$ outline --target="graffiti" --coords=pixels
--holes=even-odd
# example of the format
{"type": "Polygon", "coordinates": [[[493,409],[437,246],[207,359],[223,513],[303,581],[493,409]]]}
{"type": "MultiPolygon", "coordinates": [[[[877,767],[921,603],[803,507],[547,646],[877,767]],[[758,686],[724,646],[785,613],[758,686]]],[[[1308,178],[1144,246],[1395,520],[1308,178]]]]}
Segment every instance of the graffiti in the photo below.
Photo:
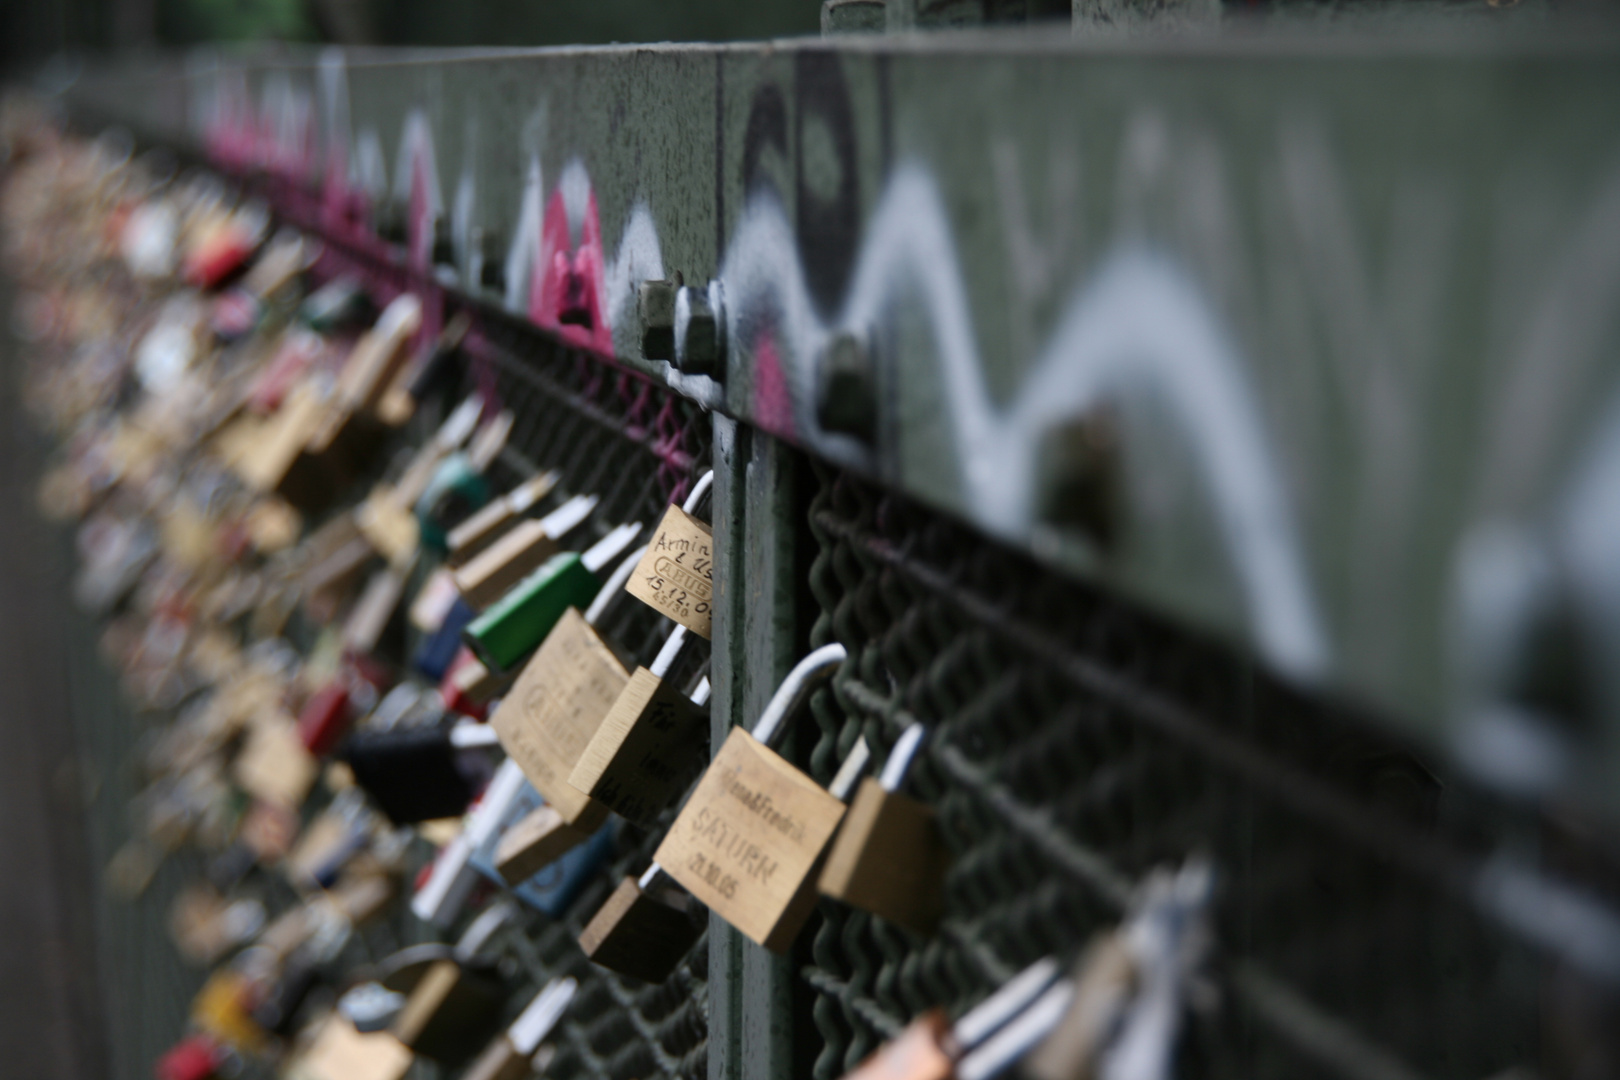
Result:
{"type": "MultiPolygon", "coordinates": [[[[937,358],[938,384],[965,505],[991,532],[1022,541],[1034,525],[1036,460],[1042,437],[1055,426],[1111,401],[1139,394],[1175,416],[1202,479],[1259,648],[1279,669],[1304,678],[1324,673],[1329,652],[1282,483],[1240,357],[1199,288],[1170,258],[1142,244],[1121,244],[1059,303],[1054,331],[1036,353],[1016,394],[999,405],[990,391],[949,217],[927,164],[913,160],[893,168],[874,209],[860,222],[850,103],[837,73],[812,54],[801,57],[794,124],[796,212],[786,212],[765,163],[789,135],[781,95],[768,87],[754,101],[743,167],[758,177],[718,267],[729,339],[748,344],[750,416],[768,429],[806,443],[833,460],[873,468],[874,450],[858,438],[821,430],[814,415],[816,358],[835,333],[870,336],[908,305],[920,312],[937,358]],[[822,143],[814,155],[803,151],[805,139],[822,143]]],[[[575,346],[611,356],[615,330],[633,333],[636,284],[666,274],[653,210],[643,199],[632,204],[612,258],[606,256],[596,194],[582,159],[568,159],[548,194],[539,153],[530,154],[505,269],[505,304],[575,346]]],[[[433,225],[444,212],[427,118],[414,109],[405,118],[394,194],[411,208],[410,258],[424,269],[432,257],[433,225]]],[[[389,190],[376,131],[363,127],[356,140],[354,186],[376,200],[389,190]]],[[[712,405],[723,399],[718,383],[670,371],[670,383],[712,405]]],[[[327,119],[335,119],[343,80],[322,67],[327,119]]],[[[474,195],[457,193],[457,222],[475,219],[474,195]]]]}

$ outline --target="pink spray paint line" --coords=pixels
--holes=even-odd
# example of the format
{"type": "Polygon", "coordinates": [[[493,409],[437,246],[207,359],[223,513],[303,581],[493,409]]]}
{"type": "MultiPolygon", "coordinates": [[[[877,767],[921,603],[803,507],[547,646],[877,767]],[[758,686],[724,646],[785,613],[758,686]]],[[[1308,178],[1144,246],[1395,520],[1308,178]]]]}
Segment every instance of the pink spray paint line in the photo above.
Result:
{"type": "Polygon", "coordinates": [[[410,265],[420,272],[426,273],[430,269],[434,239],[434,228],[433,209],[429,201],[426,154],[420,151],[411,157],[411,182],[408,206],[409,240],[408,256],[410,265]]]}
{"type": "Polygon", "coordinates": [[[534,323],[551,331],[573,345],[611,358],[613,351],[612,331],[605,321],[605,268],[597,204],[593,190],[589,192],[579,246],[572,251],[564,197],[559,189],[548,201],[541,228],[540,255],[530,293],[529,316],[534,323]]]}
{"type": "Polygon", "coordinates": [[[797,437],[793,416],[793,405],[788,381],[781,362],[773,326],[765,325],[759,332],[754,343],[753,415],[760,426],[782,437],[791,439],[797,437]]]}

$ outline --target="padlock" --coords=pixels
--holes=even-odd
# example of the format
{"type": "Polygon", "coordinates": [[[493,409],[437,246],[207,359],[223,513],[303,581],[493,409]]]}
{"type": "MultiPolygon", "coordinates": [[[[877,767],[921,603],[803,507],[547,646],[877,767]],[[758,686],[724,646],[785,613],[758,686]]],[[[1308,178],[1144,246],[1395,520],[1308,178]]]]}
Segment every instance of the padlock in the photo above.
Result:
{"type": "MultiPolygon", "coordinates": [[[[626,877],[582,931],[579,938],[581,949],[595,964],[648,982],[663,982],[689,950],[704,927],[693,919],[699,906],[655,860],[639,880],[626,877]]],[[[828,787],[828,794],[842,804],[871,757],[864,736],[856,742],[828,787]]]]}
{"type": "MultiPolygon", "coordinates": [[[[641,531],[640,523],[630,523],[617,527],[585,553],[566,552],[554,555],[527,577],[518,582],[464,630],[463,639],[485,665],[493,671],[510,671],[544,640],[569,608],[591,604],[604,591],[598,573],[602,567],[623,553],[641,531]]],[[[623,564],[606,591],[609,597],[616,593],[633,568],[623,564]]]]}
{"type": "Polygon", "coordinates": [[[412,658],[412,667],[428,679],[437,682],[443,678],[459,653],[465,648],[461,641],[461,634],[476,616],[476,612],[458,596],[444,614],[439,624],[419,639],[416,651],[412,658]]]}
{"type": "Polygon", "coordinates": [[[416,1053],[452,1069],[472,1059],[494,1034],[509,990],[494,959],[478,954],[514,913],[509,904],[489,908],[470,924],[452,951],[437,945],[405,949],[381,964],[378,981],[386,988],[408,996],[390,1028],[392,1035],[416,1053]]]}
{"type": "Polygon", "coordinates": [[[382,311],[373,327],[358,340],[338,375],[335,392],[337,406],[342,413],[351,414],[374,407],[408,357],[408,343],[421,327],[423,318],[421,302],[413,293],[402,293],[382,311]]]}
{"type": "Polygon", "coordinates": [[[447,537],[448,563],[453,567],[463,566],[519,523],[530,510],[546,498],[555,487],[561,476],[557,471],[550,471],[536,476],[520,484],[504,496],[493,500],[450,530],[447,537]]]}
{"type": "Polygon", "coordinates": [[[486,422],[473,436],[465,450],[450,453],[439,461],[427,484],[413,504],[422,547],[441,556],[447,552],[447,531],[489,504],[491,493],[484,471],[504,447],[515,420],[515,414],[504,409],[486,422]]]}
{"type": "Polygon", "coordinates": [[[345,622],[341,631],[345,653],[358,656],[369,656],[377,653],[403,597],[410,566],[391,565],[372,574],[345,622]]]}
{"type": "Polygon", "coordinates": [[[318,776],[318,764],[300,739],[296,720],[277,708],[267,708],[255,714],[248,725],[246,738],[233,764],[234,779],[242,789],[262,801],[294,811],[301,806],[318,776]]]}
{"type": "Polygon", "coordinates": [[[321,1025],[312,1043],[288,1061],[283,1075],[289,1080],[402,1080],[414,1061],[411,1051],[389,1033],[360,1033],[347,1018],[334,1014],[321,1025]]]}
{"type": "Polygon", "coordinates": [[[1098,937],[1080,958],[1072,978],[1073,993],[1056,1026],[1023,1061],[1023,1072],[1033,1080],[1168,1080],[1178,1073],[1175,1064],[1189,1010],[1207,1006],[1213,993],[1202,971],[1213,941],[1208,912],[1214,886],[1214,868],[1202,857],[1193,857],[1175,870],[1163,866],[1149,874],[1137,891],[1125,920],[1119,928],[1098,937]]]}
{"type": "Polygon", "coordinates": [[[542,1042],[555,1027],[574,996],[577,986],[576,980],[567,977],[553,980],[544,987],[505,1032],[496,1036],[462,1076],[461,1080],[522,1080],[530,1074],[534,1057],[542,1042]]]}
{"type": "Polygon", "coordinates": [[[664,680],[688,640],[689,630],[678,624],[650,668],[638,667],[593,736],[568,782],[634,823],[648,827],[683,790],[701,768],[707,749],[709,683],[706,676],[690,698],[664,680]]]}
{"type": "Polygon", "coordinates": [[[845,1080],[989,1080],[1003,1071],[1051,1031],[1072,997],[1072,988],[1056,961],[1048,957],[1029,966],[952,1025],[941,1008],[925,1012],[846,1075],[845,1080]]]}
{"type": "Polygon", "coordinates": [[[583,890],[598,876],[602,868],[615,854],[615,826],[610,822],[557,858],[516,883],[507,883],[491,862],[477,861],[475,865],[488,876],[505,884],[522,903],[555,919],[562,919],[583,890]]]}
{"type": "Polygon", "coordinates": [[[932,808],[902,794],[899,789],[926,733],[921,723],[913,723],[895,744],[879,780],[864,778],[825,861],[819,884],[822,894],[879,916],[920,934],[933,933],[943,912],[944,878],[950,859],[932,808]]]}
{"type": "Polygon", "coordinates": [[[404,566],[414,559],[420,540],[420,527],[411,510],[431,483],[439,463],[473,435],[484,406],[476,396],[470,396],[453,410],[433,435],[412,457],[395,484],[378,484],[354,514],[356,526],[378,552],[396,566],[404,566]]]}
{"type": "Polygon", "coordinates": [[[1207,911],[1213,877],[1207,862],[1193,858],[1178,871],[1157,870],[1143,883],[1122,926],[1100,936],[1079,960],[1073,976],[1065,978],[1055,958],[1039,960],[951,1026],[941,1009],[929,1010],[848,1074],[844,1080],[992,1080],[1016,1063],[1031,1080],[1169,1080],[1184,1012],[1199,990],[1199,969],[1210,945],[1207,911]]]}
{"type": "Polygon", "coordinates": [[[526,785],[522,770],[515,761],[508,759],[498,769],[469,815],[464,829],[440,852],[424,882],[411,899],[411,910],[419,919],[442,928],[454,922],[478,881],[479,874],[470,864],[472,853],[494,840],[507,821],[510,810],[526,785]]]}
{"type": "Polygon", "coordinates": [[[667,875],[655,861],[639,879],[626,877],[579,934],[580,949],[592,962],[617,973],[651,983],[660,983],[667,979],[703,933],[706,921],[697,917],[702,911],[687,892],[667,880],[667,875]]]}
{"type": "Polygon", "coordinates": [[[443,382],[448,380],[454,369],[453,363],[471,326],[471,319],[465,311],[460,311],[443,328],[433,348],[427,351],[420,362],[410,371],[402,390],[414,402],[422,402],[443,382]]]}
{"type": "Polygon", "coordinates": [[[628,591],[658,611],[707,640],[711,637],[713,597],[713,543],[711,526],[692,516],[703,496],[713,484],[712,469],[700,479],[682,506],[671,505],[660,522],[641,562],[627,586],[628,591]]]}
{"type": "Polygon", "coordinates": [[[384,730],[367,729],[353,733],[340,751],[340,757],[349,765],[356,781],[387,816],[398,825],[461,815],[477,790],[473,779],[463,767],[449,727],[437,722],[384,730]]]}
{"type": "Polygon", "coordinates": [[[521,522],[464,564],[454,569],[453,579],[462,596],[475,610],[482,611],[558,552],[560,541],[589,517],[599,502],[597,496],[582,495],[572,498],[543,518],[521,522]]]}
{"type": "Polygon", "coordinates": [[[487,712],[487,704],[507,689],[515,679],[519,672],[491,673],[470,650],[463,645],[440,684],[441,697],[447,709],[477,719],[485,719],[487,712]]]}
{"type": "Polygon", "coordinates": [[[658,849],[654,859],[699,900],[754,941],[775,952],[785,951],[810,915],[817,895],[815,885],[822,857],[847,808],[838,797],[819,786],[769,748],[789,716],[847,657],[843,647],[834,643],[815,650],[788,673],[751,733],[733,728],[658,849]]]}
{"type": "Polygon", "coordinates": [[[599,592],[585,616],[570,606],[561,616],[490,720],[509,756],[516,761],[547,804],[522,821],[502,843],[495,860],[508,882],[521,881],[585,840],[606,820],[608,808],[568,782],[583,752],[628,681],[628,674],[611,648],[599,638],[593,624],[603,616],[639,557],[639,550],[624,558],[607,587],[599,592]]]}

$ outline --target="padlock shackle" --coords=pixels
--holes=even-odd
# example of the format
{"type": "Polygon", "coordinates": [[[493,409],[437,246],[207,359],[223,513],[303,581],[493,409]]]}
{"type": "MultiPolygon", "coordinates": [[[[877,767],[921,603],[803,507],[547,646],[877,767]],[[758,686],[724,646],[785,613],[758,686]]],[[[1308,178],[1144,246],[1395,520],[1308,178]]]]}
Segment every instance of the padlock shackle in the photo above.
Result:
{"type": "Polygon", "coordinates": [[[688,641],[687,628],[682,624],[677,624],[666,640],[649,669],[652,674],[661,680],[666,676],[677,660],[688,641]]]}
{"type": "Polygon", "coordinates": [[[474,394],[462,401],[447,417],[433,437],[430,446],[446,451],[457,448],[470,437],[476,428],[485,408],[480,397],[474,394]]]}
{"type": "Polygon", "coordinates": [[[712,486],[714,479],[714,473],[712,469],[705,472],[696,483],[682,505],[682,510],[689,514],[694,514],[703,496],[712,486]]]}
{"type": "Polygon", "coordinates": [[[584,614],[585,621],[594,627],[618,593],[622,590],[648,546],[644,545],[629,553],[619,564],[613,573],[603,585],[584,614]]]}
{"type": "MultiPolygon", "coordinates": [[[[640,522],[630,522],[622,524],[611,530],[602,538],[580,555],[580,560],[584,567],[593,574],[599,574],[605,565],[626,550],[640,533],[642,528],[640,522]]],[[[625,571],[624,580],[628,580],[629,572],[625,571]]],[[[631,559],[629,565],[633,568],[635,559],[631,559]]],[[[618,587],[622,587],[624,581],[620,581],[618,587]]]]}
{"type": "Polygon", "coordinates": [[[904,732],[891,751],[880,777],[880,786],[887,792],[897,792],[903,784],[926,735],[926,729],[921,722],[913,722],[904,732]]]}
{"type": "Polygon", "coordinates": [[[814,650],[804,658],[791,670],[773,695],[751,732],[755,739],[770,747],[787,719],[794,714],[812,692],[830,677],[847,657],[847,651],[841,644],[833,643],[814,650]]]}
{"type": "Polygon", "coordinates": [[[857,740],[828,787],[828,793],[841,802],[848,802],[850,794],[860,779],[870,761],[871,755],[870,748],[865,737],[861,736],[857,740]]]}
{"type": "Polygon", "coordinates": [[[552,511],[539,519],[539,524],[547,536],[554,540],[559,540],[581,524],[593,513],[600,500],[600,496],[582,494],[574,496],[552,511]]]}
{"type": "Polygon", "coordinates": [[[1019,1013],[1028,1008],[1057,980],[1063,971],[1056,959],[1048,957],[1037,961],[1006,982],[1000,989],[960,1018],[952,1028],[951,1036],[958,1053],[963,1053],[985,1042],[1019,1013]]]}
{"type": "Polygon", "coordinates": [[[516,1052],[526,1058],[534,1054],[543,1040],[552,1030],[573,998],[578,984],[572,976],[552,980],[536,996],[508,1029],[507,1036],[516,1052]]]}
{"type": "Polygon", "coordinates": [[[1022,1011],[971,1052],[964,1055],[957,1063],[956,1080],[991,1080],[1002,1073],[1044,1039],[1064,1016],[1075,994],[1075,985],[1067,978],[1056,981],[1022,1011]]]}
{"type": "Polygon", "coordinates": [[[510,902],[497,901],[482,912],[471,922],[454,947],[455,957],[459,962],[465,962],[473,958],[516,913],[510,902]]]}

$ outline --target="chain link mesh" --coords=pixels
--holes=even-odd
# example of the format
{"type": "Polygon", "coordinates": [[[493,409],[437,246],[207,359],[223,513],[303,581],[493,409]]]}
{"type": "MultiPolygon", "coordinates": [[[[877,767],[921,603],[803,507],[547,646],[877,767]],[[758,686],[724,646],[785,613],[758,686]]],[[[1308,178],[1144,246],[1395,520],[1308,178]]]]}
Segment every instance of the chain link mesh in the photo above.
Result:
{"type": "Polygon", "coordinates": [[[1047,571],[965,527],[843,472],[820,470],[809,521],[817,544],[810,584],[819,613],[811,643],[842,642],[851,658],[813,704],[821,735],[809,758],[812,774],[824,783],[860,735],[882,756],[911,721],[925,722],[931,734],[907,784],[935,808],[953,858],[941,931],[926,941],[870,915],[827,902],[802,972],[815,991],[814,1018],[825,1041],[814,1078],[835,1080],[925,1008],[942,1004],[957,1016],[1027,964],[1049,954],[1072,959],[1092,936],[1117,924],[1137,882],[1153,867],[1205,852],[1221,874],[1216,907],[1219,1006],[1198,1017],[1178,1076],[1529,1077],[1541,1066],[1602,1063],[1600,1021],[1549,1034],[1543,1019],[1549,990],[1561,985],[1586,1014],[1605,1015],[1601,993],[1483,914],[1466,889],[1463,869],[1503,836],[1552,834],[1548,822],[1490,799],[1347,715],[1287,690],[1224,648],[1047,571]]]}

